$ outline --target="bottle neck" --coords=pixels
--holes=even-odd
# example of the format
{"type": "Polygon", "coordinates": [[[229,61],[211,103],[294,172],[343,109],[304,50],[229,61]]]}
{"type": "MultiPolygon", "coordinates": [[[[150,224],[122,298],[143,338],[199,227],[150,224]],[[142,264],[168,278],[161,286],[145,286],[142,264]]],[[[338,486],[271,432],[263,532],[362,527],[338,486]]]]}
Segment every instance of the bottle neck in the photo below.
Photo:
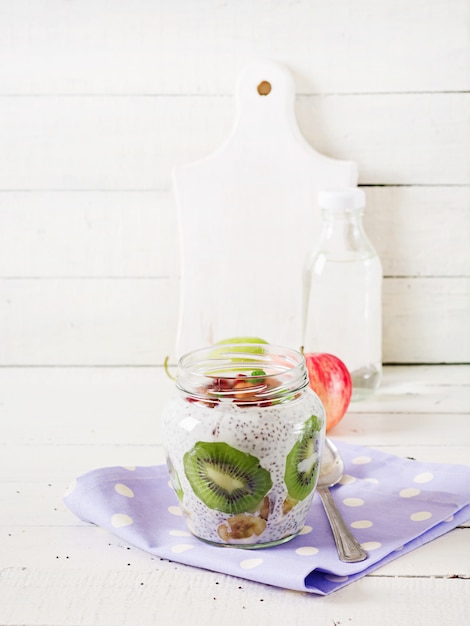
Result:
{"type": "Polygon", "coordinates": [[[359,252],[366,253],[369,255],[376,253],[364,230],[362,221],[363,209],[356,209],[348,211],[340,211],[322,210],[321,249],[325,251],[350,252],[359,252]]]}

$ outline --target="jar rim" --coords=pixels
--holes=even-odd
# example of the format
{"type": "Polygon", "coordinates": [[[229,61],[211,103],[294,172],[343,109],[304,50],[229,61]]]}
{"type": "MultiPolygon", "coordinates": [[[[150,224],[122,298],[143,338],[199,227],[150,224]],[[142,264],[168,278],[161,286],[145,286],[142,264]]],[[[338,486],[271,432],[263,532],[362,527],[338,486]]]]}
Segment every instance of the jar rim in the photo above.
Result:
{"type": "Polygon", "coordinates": [[[179,359],[176,386],[182,392],[196,400],[215,402],[234,402],[238,405],[248,405],[269,406],[273,403],[279,403],[292,400],[298,392],[308,386],[309,380],[304,355],[298,350],[272,344],[254,343],[237,343],[218,344],[208,347],[201,348],[185,354],[179,359]]]}

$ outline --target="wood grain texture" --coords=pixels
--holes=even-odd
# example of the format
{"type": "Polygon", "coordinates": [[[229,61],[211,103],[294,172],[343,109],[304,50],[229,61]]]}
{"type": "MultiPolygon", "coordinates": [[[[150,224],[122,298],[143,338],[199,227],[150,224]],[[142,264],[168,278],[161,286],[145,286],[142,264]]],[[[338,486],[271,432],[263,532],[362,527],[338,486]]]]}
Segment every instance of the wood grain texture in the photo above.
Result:
{"type": "Polygon", "coordinates": [[[152,364],[163,364],[166,355],[173,354],[174,350],[178,296],[178,281],[166,279],[107,279],[99,280],[87,279],[67,280],[61,279],[39,280],[32,279],[0,281],[0,327],[6,338],[0,349],[0,363],[47,365],[152,364]]]}
{"type": "Polygon", "coordinates": [[[216,626],[222,622],[228,626],[234,626],[242,622],[255,625],[269,618],[280,623],[287,621],[294,626],[309,626],[312,622],[312,610],[318,624],[343,623],[374,624],[370,620],[371,615],[384,626],[395,626],[398,622],[405,625],[419,624],[423,615],[428,626],[440,626],[446,618],[457,624],[466,618],[465,596],[468,582],[462,579],[405,577],[397,580],[392,576],[374,576],[366,581],[361,580],[328,598],[313,598],[308,594],[295,593],[259,585],[248,585],[241,580],[235,585],[227,577],[207,572],[204,577],[197,576],[193,571],[180,565],[164,568],[159,563],[143,572],[111,572],[75,570],[72,575],[62,569],[55,572],[15,568],[2,572],[2,579],[6,592],[6,600],[1,609],[0,617],[6,626],[13,626],[19,623],[31,626],[41,626],[46,622],[52,626],[110,626],[118,623],[122,626],[152,626],[166,616],[177,626],[184,626],[188,620],[188,608],[206,626],[216,626]],[[183,576],[192,594],[183,601],[178,594],[183,576]],[[49,590],[56,589],[59,584],[63,592],[54,599],[49,590]],[[398,599],[391,609],[389,604],[391,595],[398,599]],[[28,603],[24,602],[24,589],[28,589],[28,603]],[[413,606],[405,599],[414,596],[413,606]],[[447,601],[438,603],[435,599],[444,597],[447,601]]]}
{"type": "MultiPolygon", "coordinates": [[[[149,191],[76,191],[0,192],[0,278],[68,278],[97,278],[122,277],[147,278],[180,276],[180,248],[173,190],[154,190],[149,191]]],[[[470,257],[467,246],[470,229],[470,187],[437,186],[382,186],[378,187],[363,187],[368,201],[364,221],[366,232],[380,254],[385,277],[424,276],[441,277],[470,275],[470,257]]]]}
{"type": "MultiPolygon", "coordinates": [[[[179,279],[158,278],[152,279],[41,279],[0,279],[0,328],[4,337],[0,347],[0,365],[162,365],[166,356],[175,357],[176,328],[179,303],[179,279]]],[[[391,278],[384,281],[383,358],[385,363],[467,362],[470,354],[468,316],[470,304],[470,278],[435,278],[391,278]]]]}
{"type": "MultiPolygon", "coordinates": [[[[169,188],[172,168],[207,156],[224,142],[234,122],[235,104],[232,96],[189,96],[184,98],[172,96],[138,97],[80,96],[0,97],[0,137],[3,147],[0,157],[0,190],[94,189],[123,190],[169,188]]],[[[354,161],[358,163],[360,184],[436,184],[470,185],[470,93],[414,94],[298,96],[296,109],[299,126],[307,140],[321,153],[334,158],[354,161]]]]}
{"type": "Polygon", "coordinates": [[[470,187],[433,186],[389,187],[365,187],[367,206],[364,218],[365,229],[376,247],[382,262],[384,275],[388,277],[423,276],[442,278],[444,285],[446,277],[470,276],[470,254],[468,248],[470,229],[470,187]]]}
{"type": "Polygon", "coordinates": [[[236,3],[182,0],[177,3],[117,0],[110,9],[109,1],[3,0],[0,23],[0,271],[0,364],[98,364],[155,363],[172,350],[180,271],[178,229],[170,180],[172,168],[208,155],[226,139],[235,118],[235,83],[244,65],[257,58],[281,61],[292,72],[297,89],[296,112],[301,131],[314,148],[328,156],[356,161],[368,201],[365,225],[381,256],[386,277],[384,295],[384,357],[387,362],[469,362],[468,320],[470,315],[468,234],[470,230],[470,62],[469,9],[466,0],[416,2],[359,0],[351,7],[349,1],[269,0],[236,3]],[[131,298],[120,312],[121,297],[126,292],[131,298]],[[155,281],[160,287],[143,287],[142,279],[155,281]],[[102,281],[91,288],[89,279],[102,281]]]}
{"type": "Polygon", "coordinates": [[[267,57],[284,63],[294,72],[300,93],[364,93],[418,91],[462,91],[470,88],[470,47],[468,35],[468,3],[464,0],[413,2],[402,0],[356,0],[353,7],[348,0],[301,0],[294,2],[276,0],[225,2],[179,0],[177,4],[160,0],[114,0],[111,10],[107,0],[83,0],[71,3],[58,0],[16,0],[5,2],[0,23],[0,56],[7,61],[0,66],[0,92],[7,94],[56,93],[117,94],[141,93],[190,94],[232,93],[233,78],[252,57],[267,57]]]}
{"type": "MultiPolygon", "coordinates": [[[[131,546],[104,530],[80,521],[66,509],[61,497],[72,478],[97,466],[164,463],[164,454],[156,423],[164,403],[174,389],[162,368],[4,368],[0,369],[0,402],[3,424],[0,446],[0,623],[5,626],[100,626],[166,623],[187,625],[189,610],[209,625],[223,622],[229,626],[266,622],[305,625],[316,624],[349,623],[416,626],[466,623],[469,575],[468,540],[470,522],[372,572],[366,577],[325,598],[279,589],[163,560],[131,546]]],[[[470,398],[470,366],[426,366],[416,367],[385,367],[383,384],[377,395],[367,402],[355,403],[331,435],[338,439],[379,448],[389,453],[434,462],[469,463],[468,410],[470,398]]]]}
{"type": "Polygon", "coordinates": [[[0,192],[0,223],[6,227],[0,231],[0,277],[47,278],[137,278],[174,277],[179,275],[179,249],[177,221],[172,192],[143,191],[94,191],[88,192],[62,191],[26,192],[0,192]]]}
{"type": "Polygon", "coordinates": [[[445,354],[444,362],[468,363],[470,352],[470,327],[468,323],[470,307],[470,277],[454,277],[443,280],[432,278],[395,278],[387,280],[383,295],[384,318],[383,337],[384,357],[387,362],[397,363],[402,361],[410,363],[431,362],[439,362],[445,354]]]}

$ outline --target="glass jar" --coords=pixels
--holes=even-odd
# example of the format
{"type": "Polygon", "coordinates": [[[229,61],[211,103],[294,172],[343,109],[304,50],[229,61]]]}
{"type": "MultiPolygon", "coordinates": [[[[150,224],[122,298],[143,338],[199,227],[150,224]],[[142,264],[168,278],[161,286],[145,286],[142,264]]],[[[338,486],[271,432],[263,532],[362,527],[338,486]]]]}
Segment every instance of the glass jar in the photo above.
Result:
{"type": "Polygon", "coordinates": [[[162,418],[163,436],[171,482],[179,500],[190,530],[197,537],[212,544],[256,548],[276,545],[292,538],[302,529],[316,489],[325,430],[325,412],[319,397],[311,390],[303,355],[295,350],[264,344],[236,344],[219,345],[194,351],[179,360],[175,394],[165,407],[162,418]]]}
{"type": "Polygon", "coordinates": [[[380,385],[382,369],[382,268],[379,256],[364,231],[362,220],[365,204],[365,194],[359,187],[319,192],[318,200],[322,216],[322,228],[320,238],[307,263],[304,278],[304,352],[325,352],[333,354],[342,360],[350,372],[353,385],[352,401],[368,398],[380,385]]]}

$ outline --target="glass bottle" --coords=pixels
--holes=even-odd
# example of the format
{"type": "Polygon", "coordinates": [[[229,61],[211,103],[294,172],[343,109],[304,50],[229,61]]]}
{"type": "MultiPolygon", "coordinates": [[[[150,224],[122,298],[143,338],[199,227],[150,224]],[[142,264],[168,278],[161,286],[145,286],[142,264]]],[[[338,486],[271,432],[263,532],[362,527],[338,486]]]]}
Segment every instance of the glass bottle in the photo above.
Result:
{"type": "Polygon", "coordinates": [[[197,537],[211,544],[247,548],[257,548],[275,545],[289,540],[301,531],[311,504],[318,478],[326,422],[323,404],[310,387],[304,356],[300,352],[267,344],[227,344],[200,349],[185,355],[179,360],[175,393],[165,407],[162,418],[163,437],[171,483],[179,500],[190,531],[197,537]]]}
{"type": "Polygon", "coordinates": [[[343,360],[351,374],[353,385],[352,401],[365,399],[377,389],[380,383],[382,370],[382,311],[381,307],[382,277],[382,266],[376,251],[363,229],[362,218],[365,206],[365,193],[358,188],[321,191],[317,197],[322,217],[322,228],[319,241],[307,262],[304,275],[304,352],[325,352],[333,354],[343,360]]]}

